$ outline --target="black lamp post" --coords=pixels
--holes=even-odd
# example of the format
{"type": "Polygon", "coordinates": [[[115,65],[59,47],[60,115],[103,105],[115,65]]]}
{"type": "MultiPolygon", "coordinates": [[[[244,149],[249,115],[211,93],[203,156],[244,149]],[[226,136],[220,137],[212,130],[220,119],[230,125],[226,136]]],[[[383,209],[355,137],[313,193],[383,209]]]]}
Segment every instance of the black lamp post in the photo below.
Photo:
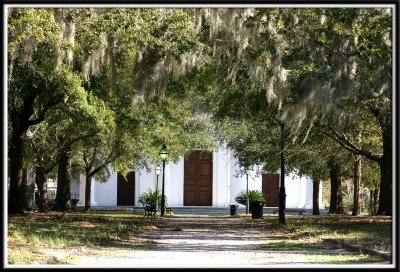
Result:
{"type": "Polygon", "coordinates": [[[245,169],[246,178],[247,182],[246,193],[246,214],[249,214],[249,198],[248,183],[248,177],[250,173],[250,169],[246,168],[248,169],[245,169]]]}
{"type": "Polygon", "coordinates": [[[161,172],[161,168],[158,164],[156,168],[155,169],[155,171],[157,176],[156,189],[156,212],[158,209],[158,179],[161,172]]]}
{"type": "Polygon", "coordinates": [[[161,208],[161,215],[163,218],[165,211],[165,197],[164,192],[165,174],[165,162],[167,159],[169,155],[169,153],[167,149],[166,150],[166,145],[164,144],[162,149],[160,150],[159,154],[160,158],[163,163],[163,172],[162,187],[162,191],[161,208]]]}
{"type": "Polygon", "coordinates": [[[286,202],[285,183],[285,178],[284,157],[284,124],[282,123],[280,124],[281,128],[281,167],[280,165],[281,171],[280,172],[281,177],[280,181],[279,200],[279,223],[284,224],[285,224],[285,207],[286,202]]]}

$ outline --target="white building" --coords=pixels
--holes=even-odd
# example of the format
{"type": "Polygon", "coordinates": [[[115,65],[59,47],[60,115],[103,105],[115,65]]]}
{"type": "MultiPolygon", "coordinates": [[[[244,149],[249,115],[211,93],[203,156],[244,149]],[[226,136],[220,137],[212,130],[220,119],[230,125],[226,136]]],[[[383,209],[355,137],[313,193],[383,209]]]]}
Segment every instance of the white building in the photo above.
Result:
{"type": "MultiPolygon", "coordinates": [[[[181,157],[177,162],[168,162],[165,166],[165,194],[167,198],[169,207],[199,206],[220,207],[227,207],[231,204],[237,204],[234,199],[240,191],[246,189],[246,175],[239,176],[239,166],[231,151],[223,149],[216,150],[212,153],[195,151],[185,158],[181,157]]],[[[141,206],[138,202],[139,195],[149,189],[156,189],[157,177],[154,164],[150,173],[143,169],[129,172],[126,179],[120,174],[112,171],[109,181],[101,183],[92,179],[91,206],[108,206],[112,207],[119,206],[141,206]]],[[[286,201],[286,208],[302,208],[308,209],[312,208],[313,185],[311,179],[307,177],[300,177],[290,174],[285,177],[286,201]]],[[[257,174],[254,169],[248,177],[248,190],[258,190],[263,192],[268,207],[278,207],[279,181],[279,174],[257,174]]],[[[85,177],[81,174],[79,182],[71,182],[71,195],[79,195],[78,206],[84,206],[85,177]]],[[[319,202],[320,209],[323,209],[322,196],[322,183],[320,183],[319,202]]],[[[158,178],[158,187],[161,193],[163,172],[158,178]]]]}

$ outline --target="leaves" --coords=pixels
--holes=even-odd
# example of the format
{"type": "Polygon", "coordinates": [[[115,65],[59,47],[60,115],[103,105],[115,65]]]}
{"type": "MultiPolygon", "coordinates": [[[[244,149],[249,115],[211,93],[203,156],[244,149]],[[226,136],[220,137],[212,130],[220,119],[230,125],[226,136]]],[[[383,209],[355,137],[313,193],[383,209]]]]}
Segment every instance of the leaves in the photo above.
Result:
{"type": "Polygon", "coordinates": [[[247,204],[247,196],[249,199],[249,203],[257,201],[261,202],[265,202],[265,200],[261,192],[257,190],[249,190],[247,194],[246,190],[242,190],[235,198],[235,201],[240,204],[245,205],[247,204]]]}

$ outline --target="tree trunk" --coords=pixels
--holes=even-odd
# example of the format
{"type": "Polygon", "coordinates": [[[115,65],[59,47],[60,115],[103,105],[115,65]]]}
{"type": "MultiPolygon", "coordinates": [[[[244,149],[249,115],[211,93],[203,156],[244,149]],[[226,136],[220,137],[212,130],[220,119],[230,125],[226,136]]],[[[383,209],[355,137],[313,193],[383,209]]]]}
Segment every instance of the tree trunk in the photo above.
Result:
{"type": "Polygon", "coordinates": [[[48,210],[48,203],[47,182],[47,176],[45,171],[43,167],[39,166],[36,166],[36,174],[35,181],[38,188],[38,196],[39,194],[38,204],[39,212],[47,212],[48,210]]]}
{"type": "Polygon", "coordinates": [[[34,197],[35,189],[35,173],[34,168],[32,165],[28,165],[28,167],[23,169],[23,183],[22,187],[24,192],[23,205],[24,211],[31,211],[34,209],[35,203],[35,195],[34,197]]]}
{"type": "Polygon", "coordinates": [[[8,214],[23,213],[23,190],[22,186],[23,166],[24,140],[25,131],[21,128],[20,121],[16,113],[11,113],[12,132],[11,139],[9,149],[9,159],[10,171],[9,175],[10,179],[10,185],[8,193],[8,214]]]}
{"type": "Polygon", "coordinates": [[[338,179],[337,192],[337,209],[336,207],[337,212],[335,213],[340,214],[346,213],[345,212],[343,204],[343,200],[342,183],[342,178],[340,175],[338,179]]]}
{"type": "Polygon", "coordinates": [[[379,207],[377,213],[379,215],[392,215],[392,137],[391,133],[392,133],[391,127],[383,132],[383,154],[381,158],[380,165],[380,170],[381,178],[379,200],[379,207]]]}
{"type": "Polygon", "coordinates": [[[353,184],[354,190],[353,203],[353,207],[352,216],[355,216],[360,214],[360,206],[359,202],[360,192],[361,170],[361,155],[357,155],[355,154],[353,155],[354,163],[354,175],[353,184]]]}
{"type": "Polygon", "coordinates": [[[70,188],[71,176],[71,166],[72,146],[70,143],[66,143],[59,149],[58,168],[57,187],[55,203],[54,210],[60,211],[64,211],[72,209],[71,200],[70,188]]]}
{"type": "Polygon", "coordinates": [[[21,90],[24,95],[22,100],[22,104],[21,108],[15,108],[9,111],[9,119],[11,123],[12,131],[10,145],[8,150],[10,170],[10,186],[8,194],[8,214],[17,213],[23,213],[24,203],[24,191],[22,187],[23,162],[24,152],[24,137],[30,125],[30,119],[34,113],[34,103],[38,93],[29,83],[21,90]]]}
{"type": "Polygon", "coordinates": [[[90,175],[86,173],[85,184],[85,211],[89,211],[91,208],[91,181],[92,179],[90,175]]]}
{"type": "MultiPolygon", "coordinates": [[[[39,114],[37,119],[32,120],[31,118],[35,113],[35,102],[37,97],[41,94],[43,90],[41,87],[34,86],[32,80],[27,80],[27,81],[18,92],[22,95],[22,106],[13,108],[10,104],[9,119],[11,123],[12,131],[11,139],[9,148],[10,182],[10,188],[8,194],[8,214],[17,213],[23,213],[24,192],[22,189],[22,174],[24,151],[24,138],[27,131],[30,126],[41,122],[44,120],[45,112],[51,107],[61,102],[63,97],[59,97],[50,103],[43,103],[43,106],[45,106],[39,114]]],[[[10,95],[16,95],[14,90],[10,95]]]]}
{"type": "Polygon", "coordinates": [[[320,183],[318,179],[317,181],[313,181],[313,215],[319,215],[319,197],[320,183]]]}
{"type": "Polygon", "coordinates": [[[338,211],[339,202],[341,202],[340,195],[341,197],[341,190],[340,186],[341,180],[340,173],[340,169],[335,157],[331,157],[328,162],[330,178],[331,192],[329,214],[340,213],[340,211],[338,211]]]}

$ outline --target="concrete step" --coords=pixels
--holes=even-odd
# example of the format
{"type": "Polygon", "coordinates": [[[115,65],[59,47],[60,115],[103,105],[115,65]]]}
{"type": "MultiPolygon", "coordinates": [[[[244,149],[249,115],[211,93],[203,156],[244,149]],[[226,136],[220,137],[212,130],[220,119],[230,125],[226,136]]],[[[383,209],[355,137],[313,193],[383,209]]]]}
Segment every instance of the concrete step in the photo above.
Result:
{"type": "MultiPolygon", "coordinates": [[[[175,214],[199,214],[204,215],[202,214],[217,215],[230,215],[230,208],[220,207],[170,207],[174,215],[175,214]]],[[[312,209],[302,209],[287,209],[286,214],[312,214],[312,209]]],[[[265,214],[278,214],[278,208],[264,207],[262,212],[265,214]]],[[[239,207],[236,211],[237,214],[243,214],[247,211],[245,207],[239,207]]],[[[134,207],[133,210],[135,212],[144,212],[144,209],[141,207],[134,207]]],[[[321,215],[327,212],[324,210],[320,210],[321,215]]]]}
{"type": "MultiPolygon", "coordinates": [[[[178,207],[171,206],[172,212],[174,214],[195,214],[202,215],[230,215],[230,207],[215,207],[193,206],[190,207],[186,206],[176,206],[178,207]]],[[[91,211],[108,212],[123,212],[127,213],[132,212],[144,213],[144,210],[142,206],[94,206],[91,211]]],[[[300,210],[304,214],[312,214],[312,209],[297,209],[289,208],[286,210],[286,214],[299,214],[300,210]]],[[[263,214],[278,214],[278,207],[263,207],[263,214]]],[[[245,207],[238,207],[236,211],[237,214],[245,214],[245,207]]],[[[78,206],[74,209],[78,211],[83,211],[83,207],[78,206]]],[[[326,214],[328,210],[320,209],[320,214],[326,214]]]]}

